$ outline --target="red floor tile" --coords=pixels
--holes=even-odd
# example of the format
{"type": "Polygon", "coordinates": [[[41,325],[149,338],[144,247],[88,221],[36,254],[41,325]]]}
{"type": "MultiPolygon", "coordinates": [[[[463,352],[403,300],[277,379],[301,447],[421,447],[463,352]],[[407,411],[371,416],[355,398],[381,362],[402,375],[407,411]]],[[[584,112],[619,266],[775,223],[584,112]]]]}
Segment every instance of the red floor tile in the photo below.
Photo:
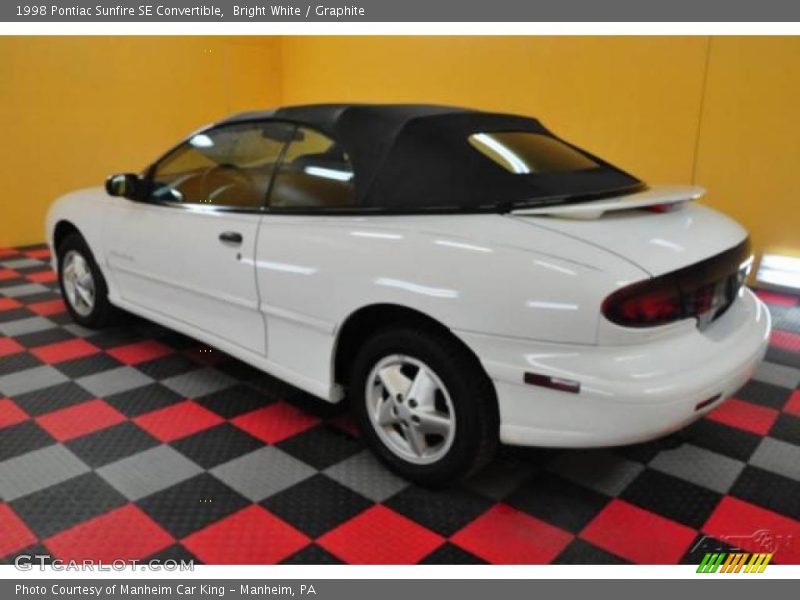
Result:
{"type": "Polygon", "coordinates": [[[57,440],[62,442],[113,426],[126,420],[125,416],[101,399],[97,399],[51,412],[36,418],[37,423],[57,440]]]}
{"type": "Polygon", "coordinates": [[[66,306],[62,300],[58,299],[58,300],[45,301],[29,305],[27,308],[32,311],[42,316],[47,316],[62,313],[66,311],[66,306]]]}
{"type": "Polygon", "coordinates": [[[48,283],[57,281],[57,275],[53,270],[48,270],[25,276],[30,281],[37,283],[48,283]]]}
{"type": "Polygon", "coordinates": [[[167,355],[173,352],[172,349],[154,340],[153,339],[114,348],[107,351],[107,354],[125,364],[132,365],[156,359],[167,355]]]}
{"type": "Polygon", "coordinates": [[[757,296],[763,301],[768,304],[771,304],[789,307],[793,307],[798,304],[798,300],[797,296],[762,290],[755,290],[757,296]]]}
{"type": "Polygon", "coordinates": [[[678,562],[694,540],[696,533],[693,529],[637,507],[616,498],[602,510],[581,533],[580,537],[606,550],[633,562],[641,564],[673,564],[678,562]]]}
{"type": "Polygon", "coordinates": [[[405,564],[416,563],[444,542],[442,537],[382,505],[376,505],[319,538],[317,542],[320,546],[348,563],[361,564],[405,564]]]}
{"type": "Polygon", "coordinates": [[[451,541],[471,553],[492,563],[503,564],[548,564],[573,540],[573,535],[504,504],[498,504],[451,537],[451,541]]]}
{"type": "Polygon", "coordinates": [[[7,556],[14,552],[21,550],[35,543],[37,538],[34,535],[17,515],[13,511],[7,504],[0,503],[0,539],[0,558],[7,556]]]}
{"type": "Polygon", "coordinates": [[[800,564],[800,522],[727,495],[720,502],[702,529],[703,532],[719,540],[751,552],[773,552],[773,546],[775,554],[773,561],[780,564],[800,564]]]}
{"type": "Polygon", "coordinates": [[[2,357],[17,353],[23,351],[24,349],[15,339],[6,337],[0,337],[0,357],[2,357]]]}
{"type": "Polygon", "coordinates": [[[44,543],[55,557],[65,561],[81,561],[85,559],[91,559],[109,564],[116,560],[141,560],[173,544],[175,539],[136,506],[129,504],[50,537],[44,543]]]}
{"type": "Polygon", "coordinates": [[[311,541],[308,537],[258,505],[251,505],[183,539],[181,544],[206,564],[269,564],[278,562],[305,547],[311,541]]]}
{"type": "Polygon", "coordinates": [[[177,404],[145,414],[134,419],[135,423],[162,442],[169,442],[198,432],[207,429],[225,421],[221,417],[192,401],[187,400],[177,404]]]}
{"type": "Polygon", "coordinates": [[[3,281],[18,278],[21,276],[18,272],[11,269],[7,269],[0,267],[0,281],[3,281]]]}
{"type": "Polygon", "coordinates": [[[50,260],[50,250],[46,248],[41,249],[25,251],[24,254],[26,257],[42,260],[50,260]]]}
{"type": "Polygon", "coordinates": [[[21,307],[22,305],[20,302],[12,298],[4,298],[0,297],[0,312],[17,308],[21,307]]]}
{"type": "Polygon", "coordinates": [[[800,334],[775,329],[772,333],[770,343],[771,346],[779,348],[796,353],[800,353],[800,334]]]}
{"type": "Polygon", "coordinates": [[[50,364],[56,364],[62,362],[92,355],[101,352],[99,348],[82,339],[78,338],[70,340],[38,347],[31,350],[31,353],[44,362],[50,364]]]}
{"type": "Polygon", "coordinates": [[[319,423],[319,419],[284,402],[277,402],[266,407],[245,414],[235,418],[231,422],[238,427],[257,438],[268,443],[273,444],[310,428],[319,423]]]}
{"type": "Polygon", "coordinates": [[[716,409],[709,413],[706,417],[717,422],[764,436],[768,433],[778,416],[778,411],[770,408],[743,401],[736,398],[730,398],[716,409]]]}
{"type": "Polygon", "coordinates": [[[29,416],[10,399],[0,398],[0,429],[14,425],[26,420],[29,416]]]}

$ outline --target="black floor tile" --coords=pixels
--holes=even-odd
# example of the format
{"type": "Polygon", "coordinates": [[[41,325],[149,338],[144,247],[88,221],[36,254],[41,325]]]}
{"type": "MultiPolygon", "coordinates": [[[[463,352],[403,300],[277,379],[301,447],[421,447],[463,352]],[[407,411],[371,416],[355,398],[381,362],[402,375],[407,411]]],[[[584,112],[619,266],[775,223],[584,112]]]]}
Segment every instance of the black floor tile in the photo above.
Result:
{"type": "Polygon", "coordinates": [[[46,414],[50,412],[85,402],[92,399],[93,395],[77,384],[72,382],[67,382],[54,386],[15,396],[13,401],[29,414],[34,417],[46,414]]]}
{"type": "Polygon", "coordinates": [[[722,495],[697,485],[657,471],[646,469],[627,487],[620,497],[624,500],[659,515],[697,529],[705,523],[721,499],[722,495]]]}
{"type": "Polygon", "coordinates": [[[33,355],[25,351],[21,351],[0,358],[0,377],[6,375],[12,374],[21,371],[43,365],[44,363],[33,355]]]}
{"type": "Polygon", "coordinates": [[[321,474],[317,474],[261,502],[262,506],[299,530],[314,538],[318,537],[355,516],[373,505],[371,501],[321,474]]]}
{"type": "Polygon", "coordinates": [[[119,424],[78,438],[67,442],[66,446],[85,463],[95,469],[141,452],[158,445],[159,441],[148,433],[131,422],[124,422],[119,424]]]}
{"type": "Polygon", "coordinates": [[[607,496],[565,480],[551,473],[542,472],[534,475],[506,499],[507,503],[521,511],[566,530],[577,533],[585,527],[602,509],[611,500],[607,496]]]}
{"type": "Polygon", "coordinates": [[[243,384],[240,384],[196,398],[196,402],[206,408],[227,419],[231,419],[235,417],[272,404],[275,400],[270,396],[243,384]]]}
{"type": "Polygon", "coordinates": [[[687,442],[738,460],[746,462],[756,450],[762,438],[755,434],[708,419],[700,419],[682,432],[687,442]]]}
{"type": "Polygon", "coordinates": [[[75,338],[75,336],[65,329],[58,327],[55,327],[45,330],[15,337],[16,341],[21,345],[27,348],[34,348],[51,344],[67,341],[75,338]]]}
{"type": "Polygon", "coordinates": [[[800,370],[800,353],[795,353],[782,348],[770,347],[767,352],[766,356],[766,360],[770,362],[792,367],[800,370]]]}
{"type": "Polygon", "coordinates": [[[785,388],[755,380],[751,380],[736,393],[736,397],[743,400],[764,406],[780,410],[788,400],[790,395],[791,391],[785,388]]]}
{"type": "Polygon", "coordinates": [[[45,538],[126,504],[126,499],[95,473],[90,472],[10,502],[13,509],[40,538],[45,538]]]}
{"type": "Polygon", "coordinates": [[[120,393],[111,395],[105,398],[106,402],[128,417],[132,418],[181,402],[185,398],[160,384],[154,383],[120,393]]]}
{"type": "Polygon", "coordinates": [[[314,544],[310,544],[298,552],[283,560],[281,564],[294,565],[308,565],[337,564],[342,564],[342,561],[322,548],[314,544]]]}
{"type": "Polygon", "coordinates": [[[197,464],[206,469],[211,469],[216,466],[258,449],[263,446],[263,442],[227,422],[222,424],[178,440],[171,443],[174,448],[197,464]]]}
{"type": "Polygon", "coordinates": [[[436,490],[427,489],[416,486],[409,486],[383,503],[399,513],[443,536],[449,536],[461,529],[491,507],[493,503],[489,500],[471,491],[459,488],[436,490]]]}
{"type": "Polygon", "coordinates": [[[446,542],[420,561],[420,564],[443,565],[469,565],[488,564],[484,560],[451,543],[446,542]]]}
{"type": "Polygon", "coordinates": [[[136,504],[176,538],[182,538],[233,513],[250,504],[248,500],[209,474],[202,474],[139,500],[136,504]]]}
{"type": "Polygon", "coordinates": [[[776,438],[794,445],[800,446],[800,417],[786,413],[782,413],[778,417],[769,433],[770,437],[776,438]]]}
{"type": "Polygon", "coordinates": [[[55,441],[53,437],[33,421],[29,420],[0,430],[0,462],[52,445],[55,441]]]}
{"type": "Polygon", "coordinates": [[[184,356],[179,354],[172,354],[160,358],[138,364],[136,368],[155,380],[160,381],[174,376],[181,375],[200,368],[198,364],[184,356]]]}
{"type": "Polygon", "coordinates": [[[602,564],[611,565],[631,564],[628,561],[597,547],[590,543],[577,537],[554,559],[553,564],[586,565],[602,564]]]}
{"type": "Polygon", "coordinates": [[[323,470],[330,466],[348,458],[363,449],[363,443],[342,430],[322,424],[287,439],[277,444],[280,449],[284,451],[319,470],[323,470]]]}
{"type": "Polygon", "coordinates": [[[123,366],[123,364],[107,354],[96,354],[55,364],[55,368],[71,379],[76,379],[116,368],[123,366]]]}
{"type": "Polygon", "coordinates": [[[773,511],[796,520],[800,520],[800,482],[779,475],[759,468],[748,465],[734,484],[730,492],[731,495],[751,503],[773,511]]]}

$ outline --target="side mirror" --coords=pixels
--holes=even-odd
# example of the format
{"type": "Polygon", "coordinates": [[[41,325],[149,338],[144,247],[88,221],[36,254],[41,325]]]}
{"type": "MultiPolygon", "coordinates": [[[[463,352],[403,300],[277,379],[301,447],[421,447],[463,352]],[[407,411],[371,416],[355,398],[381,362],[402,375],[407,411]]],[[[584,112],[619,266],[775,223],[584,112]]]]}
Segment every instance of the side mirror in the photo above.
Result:
{"type": "Polygon", "coordinates": [[[105,182],[105,188],[107,193],[111,196],[128,198],[129,199],[136,199],[140,185],[140,180],[138,175],[130,173],[110,175],[105,182]]]}

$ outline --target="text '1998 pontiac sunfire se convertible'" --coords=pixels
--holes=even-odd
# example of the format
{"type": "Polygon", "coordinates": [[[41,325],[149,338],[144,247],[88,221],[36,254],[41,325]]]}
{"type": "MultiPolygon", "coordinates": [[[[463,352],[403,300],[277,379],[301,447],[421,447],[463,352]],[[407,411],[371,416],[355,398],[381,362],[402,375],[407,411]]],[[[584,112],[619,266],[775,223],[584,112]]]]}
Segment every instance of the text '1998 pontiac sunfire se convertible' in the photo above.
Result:
{"type": "Polygon", "coordinates": [[[236,115],[192,134],[139,174],[113,175],[103,188],[81,190],[60,198],[49,211],[46,231],[70,315],[79,325],[101,327],[121,308],[193,337],[331,403],[347,400],[366,441],[389,468],[420,484],[438,485],[468,476],[489,460],[498,444],[572,448],[622,445],[652,439],[681,428],[717,406],[748,380],[765,352],[770,329],[769,311],[744,284],[752,263],[748,234],[738,223],[694,201],[703,194],[699,187],[647,186],[633,176],[555,136],[533,118],[438,106],[342,104],[298,106],[236,115]]]}

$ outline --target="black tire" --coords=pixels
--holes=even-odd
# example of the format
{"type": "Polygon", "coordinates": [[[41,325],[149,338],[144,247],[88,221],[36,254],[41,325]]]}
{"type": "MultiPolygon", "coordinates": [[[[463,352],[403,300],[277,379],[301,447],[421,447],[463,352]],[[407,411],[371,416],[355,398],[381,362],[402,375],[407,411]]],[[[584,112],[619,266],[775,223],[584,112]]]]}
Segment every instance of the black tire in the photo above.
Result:
{"type": "Polygon", "coordinates": [[[114,321],[118,314],[117,309],[108,301],[108,290],[106,282],[87,243],[79,233],[71,233],[66,236],[57,249],[59,278],[59,282],[63,299],[71,318],[77,323],[85,327],[93,329],[100,329],[114,321]],[[79,313],[72,305],[65,289],[64,274],[64,260],[71,251],[80,255],[86,262],[93,278],[95,291],[93,307],[89,313],[84,315],[79,313]]]}
{"type": "Polygon", "coordinates": [[[494,455],[498,444],[499,418],[494,387],[477,359],[448,333],[426,328],[426,327],[389,327],[369,338],[358,351],[352,367],[350,386],[351,411],[367,443],[379,458],[392,470],[410,481],[429,487],[440,487],[465,479],[483,467],[494,455]],[[403,355],[419,360],[431,369],[444,385],[451,399],[455,414],[455,434],[449,449],[442,457],[430,464],[418,464],[405,460],[390,449],[378,434],[370,419],[366,395],[367,380],[374,367],[384,358],[395,354],[403,355]]]}

